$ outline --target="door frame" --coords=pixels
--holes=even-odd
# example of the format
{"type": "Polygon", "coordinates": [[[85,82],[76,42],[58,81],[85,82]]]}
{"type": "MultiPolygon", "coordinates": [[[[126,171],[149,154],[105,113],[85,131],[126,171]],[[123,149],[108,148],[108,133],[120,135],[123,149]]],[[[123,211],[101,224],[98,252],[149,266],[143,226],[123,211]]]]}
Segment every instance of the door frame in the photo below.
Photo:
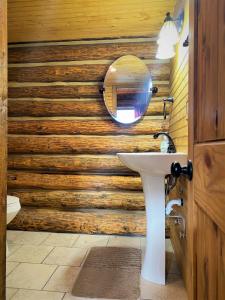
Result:
{"type": "MultiPolygon", "coordinates": [[[[0,299],[5,299],[5,281],[6,247],[6,189],[7,167],[7,0],[0,0],[0,65],[2,66],[0,69],[0,299]]],[[[197,73],[197,66],[196,62],[197,58],[197,14],[198,0],[190,0],[189,12],[190,16],[189,45],[189,93],[188,116],[188,158],[193,160],[194,132],[194,117],[196,93],[197,73]]],[[[195,244],[196,220],[196,213],[193,195],[193,186],[192,182],[188,182],[188,203],[189,203],[187,219],[187,248],[188,266],[188,284],[187,289],[188,295],[188,299],[192,300],[196,299],[196,251],[194,246],[195,244]]]]}
{"type": "Polygon", "coordinates": [[[8,69],[7,62],[7,0],[0,0],[0,299],[3,300],[6,298],[5,292],[6,252],[6,200],[7,178],[7,92],[8,88],[7,69],[8,69]]]}
{"type": "MultiPolygon", "coordinates": [[[[189,0],[189,89],[188,112],[188,159],[194,161],[195,124],[195,113],[196,109],[197,83],[197,76],[198,72],[197,65],[197,56],[198,16],[198,0],[189,0]]],[[[196,240],[196,229],[197,225],[196,210],[196,205],[194,201],[194,186],[193,181],[188,181],[188,202],[187,225],[187,258],[188,276],[187,285],[188,300],[195,300],[197,296],[197,291],[196,252],[195,242],[196,240]]],[[[194,180],[194,172],[193,174],[193,178],[194,180]]]]}

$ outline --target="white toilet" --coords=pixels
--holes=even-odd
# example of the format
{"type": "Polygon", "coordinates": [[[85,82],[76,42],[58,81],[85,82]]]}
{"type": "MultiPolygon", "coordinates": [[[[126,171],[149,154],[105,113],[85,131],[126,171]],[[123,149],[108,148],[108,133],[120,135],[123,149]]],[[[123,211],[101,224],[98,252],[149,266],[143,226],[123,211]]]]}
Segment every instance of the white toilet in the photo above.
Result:
{"type": "MultiPolygon", "coordinates": [[[[18,197],[12,196],[7,195],[7,224],[9,224],[15,217],[18,213],[21,208],[20,202],[18,197]]],[[[7,242],[6,244],[7,251],[7,255],[9,254],[7,242]]]]}
{"type": "Polygon", "coordinates": [[[18,197],[14,196],[9,196],[8,194],[7,199],[7,224],[9,224],[15,217],[18,213],[21,208],[20,202],[18,197]]]}

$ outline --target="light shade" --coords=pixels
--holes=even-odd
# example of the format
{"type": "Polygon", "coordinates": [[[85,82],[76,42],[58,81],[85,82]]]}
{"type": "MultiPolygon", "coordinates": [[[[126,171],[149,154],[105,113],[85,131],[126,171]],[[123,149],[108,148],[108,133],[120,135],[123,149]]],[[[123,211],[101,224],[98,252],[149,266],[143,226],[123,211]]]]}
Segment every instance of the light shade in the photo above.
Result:
{"type": "Polygon", "coordinates": [[[179,40],[179,35],[174,21],[170,15],[170,13],[167,13],[164,23],[161,29],[159,34],[159,38],[157,42],[159,45],[164,44],[171,45],[175,45],[179,40]]]}
{"type": "Polygon", "coordinates": [[[160,44],[157,51],[156,58],[159,59],[169,59],[175,56],[174,46],[172,45],[170,45],[160,44]]]}

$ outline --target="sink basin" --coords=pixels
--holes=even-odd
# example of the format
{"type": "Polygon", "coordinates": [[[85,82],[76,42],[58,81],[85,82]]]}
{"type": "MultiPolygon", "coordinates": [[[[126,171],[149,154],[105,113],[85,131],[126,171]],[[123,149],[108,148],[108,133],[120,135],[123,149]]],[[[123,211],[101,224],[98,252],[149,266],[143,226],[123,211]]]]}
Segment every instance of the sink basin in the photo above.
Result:
{"type": "Polygon", "coordinates": [[[183,153],[172,153],[150,152],[143,153],[119,153],[117,154],[120,159],[126,166],[139,173],[141,176],[145,200],[147,224],[146,243],[146,248],[144,262],[142,268],[141,274],[143,278],[149,281],[160,284],[165,284],[165,175],[170,174],[170,170],[171,164],[175,161],[179,162],[182,165],[186,165],[187,161],[187,154],[183,153]]]}
{"type": "Polygon", "coordinates": [[[140,173],[154,174],[155,176],[159,175],[159,176],[163,175],[170,174],[170,170],[171,164],[175,161],[186,164],[187,156],[186,154],[182,153],[171,153],[151,152],[145,152],[141,153],[119,153],[117,154],[120,159],[125,165],[131,169],[140,173]]]}

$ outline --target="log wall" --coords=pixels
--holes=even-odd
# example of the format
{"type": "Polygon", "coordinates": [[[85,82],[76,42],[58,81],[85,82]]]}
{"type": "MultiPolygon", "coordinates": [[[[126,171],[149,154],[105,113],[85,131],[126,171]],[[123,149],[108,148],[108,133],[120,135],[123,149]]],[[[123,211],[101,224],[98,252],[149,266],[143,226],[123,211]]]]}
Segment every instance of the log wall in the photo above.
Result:
{"type": "Polygon", "coordinates": [[[126,168],[116,156],[116,152],[149,151],[159,151],[158,141],[151,137],[156,131],[167,130],[168,124],[163,120],[162,113],[163,107],[162,98],[169,95],[170,63],[155,60],[156,42],[151,39],[127,39],[92,41],[84,43],[68,42],[9,45],[9,104],[8,145],[9,151],[8,174],[8,193],[20,197],[23,209],[8,227],[12,229],[35,230],[44,230],[66,232],[121,234],[145,234],[145,222],[144,201],[140,176],[126,168]],[[153,77],[154,85],[158,86],[159,92],[153,99],[145,115],[140,122],[133,125],[126,126],[115,123],[107,112],[99,90],[109,65],[116,59],[125,54],[137,55],[146,63],[153,77]]]}

